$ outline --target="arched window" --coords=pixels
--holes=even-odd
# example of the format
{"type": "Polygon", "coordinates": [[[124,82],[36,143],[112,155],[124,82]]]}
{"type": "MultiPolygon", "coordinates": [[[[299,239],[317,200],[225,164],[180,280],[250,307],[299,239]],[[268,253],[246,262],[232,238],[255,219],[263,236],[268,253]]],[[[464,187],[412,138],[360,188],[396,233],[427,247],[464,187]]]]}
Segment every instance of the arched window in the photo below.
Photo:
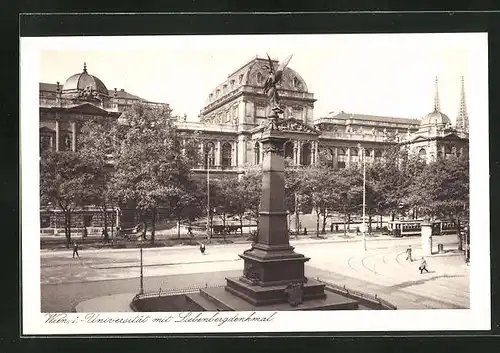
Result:
{"type": "Polygon", "coordinates": [[[229,167],[231,166],[231,162],[232,148],[230,143],[226,142],[222,145],[222,155],[221,164],[222,168],[229,167]]]}
{"type": "Polygon", "coordinates": [[[375,162],[380,162],[382,159],[382,151],[380,150],[375,150],[374,152],[374,156],[375,162]]]}
{"type": "Polygon", "coordinates": [[[345,168],[346,164],[346,152],[344,148],[339,148],[338,151],[338,163],[337,163],[339,168],[345,168]]]}
{"type": "Polygon", "coordinates": [[[215,147],[214,143],[210,142],[208,142],[204,147],[204,167],[206,168],[209,166],[213,166],[215,163],[215,147]]]}
{"type": "Polygon", "coordinates": [[[301,158],[301,165],[306,165],[304,166],[311,165],[311,145],[310,143],[306,143],[302,145],[301,158]]]}
{"type": "Polygon", "coordinates": [[[260,146],[259,142],[256,142],[254,146],[255,162],[256,166],[258,164],[260,164],[260,146]]]}
{"type": "Polygon", "coordinates": [[[421,157],[425,157],[426,155],[426,150],[423,148],[422,147],[419,151],[419,156],[421,157]]]}
{"type": "Polygon", "coordinates": [[[357,148],[351,148],[350,151],[350,159],[351,165],[355,165],[359,164],[361,154],[361,150],[357,148]]]}
{"type": "Polygon", "coordinates": [[[287,141],[284,145],[284,158],[288,158],[293,160],[293,142],[289,141],[287,141]]]}

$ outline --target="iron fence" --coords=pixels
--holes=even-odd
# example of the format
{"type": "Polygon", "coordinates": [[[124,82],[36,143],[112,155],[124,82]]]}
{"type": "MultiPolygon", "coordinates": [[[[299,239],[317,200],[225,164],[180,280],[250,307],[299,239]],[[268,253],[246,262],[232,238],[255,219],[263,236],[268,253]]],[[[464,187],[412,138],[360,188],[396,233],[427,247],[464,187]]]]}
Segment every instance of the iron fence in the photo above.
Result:
{"type": "Polygon", "coordinates": [[[317,278],[318,281],[324,284],[329,288],[335,292],[341,294],[355,298],[361,300],[367,301],[371,303],[375,304],[385,309],[393,310],[397,310],[397,307],[393,304],[377,295],[378,294],[372,295],[359,291],[348,288],[344,285],[339,285],[324,281],[319,278],[317,278]]]}
{"type": "Polygon", "coordinates": [[[226,286],[222,284],[220,285],[209,285],[206,282],[205,285],[192,286],[188,287],[164,289],[160,288],[157,290],[153,290],[141,293],[136,294],[132,300],[135,301],[142,299],[149,298],[160,297],[172,295],[176,295],[194,293],[201,289],[212,288],[218,288],[226,286]]]}

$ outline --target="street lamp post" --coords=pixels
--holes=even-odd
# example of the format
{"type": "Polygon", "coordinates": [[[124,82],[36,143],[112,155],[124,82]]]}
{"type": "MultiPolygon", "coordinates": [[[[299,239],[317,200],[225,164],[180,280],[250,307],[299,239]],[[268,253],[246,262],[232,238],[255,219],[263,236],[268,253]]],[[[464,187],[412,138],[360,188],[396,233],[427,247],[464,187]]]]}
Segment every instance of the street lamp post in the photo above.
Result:
{"type": "Polygon", "coordinates": [[[210,217],[210,177],[209,179],[210,173],[209,173],[211,161],[213,150],[211,147],[210,149],[207,153],[207,227],[207,240],[210,240],[211,236],[210,217]]]}
{"type": "Polygon", "coordinates": [[[363,246],[365,251],[367,250],[366,241],[366,226],[365,222],[366,210],[366,170],[365,151],[364,147],[361,147],[361,145],[358,145],[359,149],[361,150],[363,167],[363,196],[362,225],[363,246]]]}
{"type": "Polygon", "coordinates": [[[143,294],[144,293],[143,276],[143,240],[141,236],[140,241],[140,290],[139,294],[143,294]]]}

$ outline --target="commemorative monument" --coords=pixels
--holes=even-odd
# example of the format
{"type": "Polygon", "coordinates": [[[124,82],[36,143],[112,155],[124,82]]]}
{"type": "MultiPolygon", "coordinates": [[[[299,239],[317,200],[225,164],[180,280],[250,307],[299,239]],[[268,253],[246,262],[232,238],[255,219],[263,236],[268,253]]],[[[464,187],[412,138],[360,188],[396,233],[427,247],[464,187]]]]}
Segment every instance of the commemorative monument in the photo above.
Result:
{"type": "Polygon", "coordinates": [[[269,56],[268,75],[264,85],[264,93],[268,96],[272,109],[272,114],[268,117],[269,121],[262,133],[261,140],[264,152],[262,190],[259,218],[259,226],[257,238],[249,249],[239,256],[244,260],[244,267],[242,276],[235,278],[226,278],[226,286],[202,289],[199,293],[188,295],[189,299],[197,304],[205,310],[232,310],[236,311],[259,310],[347,310],[358,309],[357,301],[326,290],[325,284],[305,276],[305,264],[310,258],[296,252],[290,244],[287,226],[287,212],[284,205],[285,193],[283,146],[287,140],[286,133],[298,122],[282,118],[283,110],[280,106],[279,86],[283,73],[291,58],[289,55],[276,69],[269,56]]]}

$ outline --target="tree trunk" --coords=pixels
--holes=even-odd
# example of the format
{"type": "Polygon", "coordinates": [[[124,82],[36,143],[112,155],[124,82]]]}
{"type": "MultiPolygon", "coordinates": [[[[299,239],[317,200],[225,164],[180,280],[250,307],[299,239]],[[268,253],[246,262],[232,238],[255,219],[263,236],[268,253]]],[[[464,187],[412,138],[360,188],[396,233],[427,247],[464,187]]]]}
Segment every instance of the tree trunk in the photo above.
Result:
{"type": "Polygon", "coordinates": [[[319,237],[319,232],[320,216],[320,212],[318,208],[316,211],[317,215],[316,222],[316,236],[319,237]]]}
{"type": "Polygon", "coordinates": [[[224,214],[222,215],[223,227],[222,231],[223,237],[223,241],[226,242],[226,215],[224,214]]]}
{"type": "Polygon", "coordinates": [[[155,232],[156,214],[156,209],[152,209],[151,211],[152,217],[152,221],[151,238],[151,244],[154,244],[155,240],[155,232]]]}
{"type": "Polygon", "coordinates": [[[66,242],[66,246],[68,249],[71,242],[71,212],[68,210],[62,210],[64,211],[65,219],[65,230],[66,242]]]}
{"type": "Polygon", "coordinates": [[[460,226],[460,221],[458,217],[456,220],[457,237],[458,243],[458,249],[459,251],[463,251],[463,243],[460,226]]]}
{"type": "Polygon", "coordinates": [[[178,226],[177,227],[178,239],[182,238],[181,237],[180,226],[181,219],[179,216],[177,219],[178,226]]]}
{"type": "Polygon", "coordinates": [[[351,217],[351,215],[349,212],[347,215],[347,228],[350,232],[351,217]]]}
{"type": "Polygon", "coordinates": [[[348,235],[347,234],[347,229],[346,225],[347,219],[347,214],[344,209],[344,236],[348,235]]]}
{"type": "Polygon", "coordinates": [[[243,238],[243,216],[241,216],[240,219],[240,233],[243,238]]]}
{"type": "Polygon", "coordinates": [[[367,220],[369,220],[368,229],[369,234],[373,233],[372,232],[372,217],[373,216],[369,215],[369,219],[367,220]]]}
{"type": "Polygon", "coordinates": [[[324,209],[323,212],[323,219],[322,230],[322,234],[326,234],[326,230],[327,214],[326,209],[324,209]]]}
{"type": "Polygon", "coordinates": [[[104,228],[107,234],[108,223],[108,219],[107,215],[106,204],[103,204],[103,214],[104,224],[104,228]]]}

